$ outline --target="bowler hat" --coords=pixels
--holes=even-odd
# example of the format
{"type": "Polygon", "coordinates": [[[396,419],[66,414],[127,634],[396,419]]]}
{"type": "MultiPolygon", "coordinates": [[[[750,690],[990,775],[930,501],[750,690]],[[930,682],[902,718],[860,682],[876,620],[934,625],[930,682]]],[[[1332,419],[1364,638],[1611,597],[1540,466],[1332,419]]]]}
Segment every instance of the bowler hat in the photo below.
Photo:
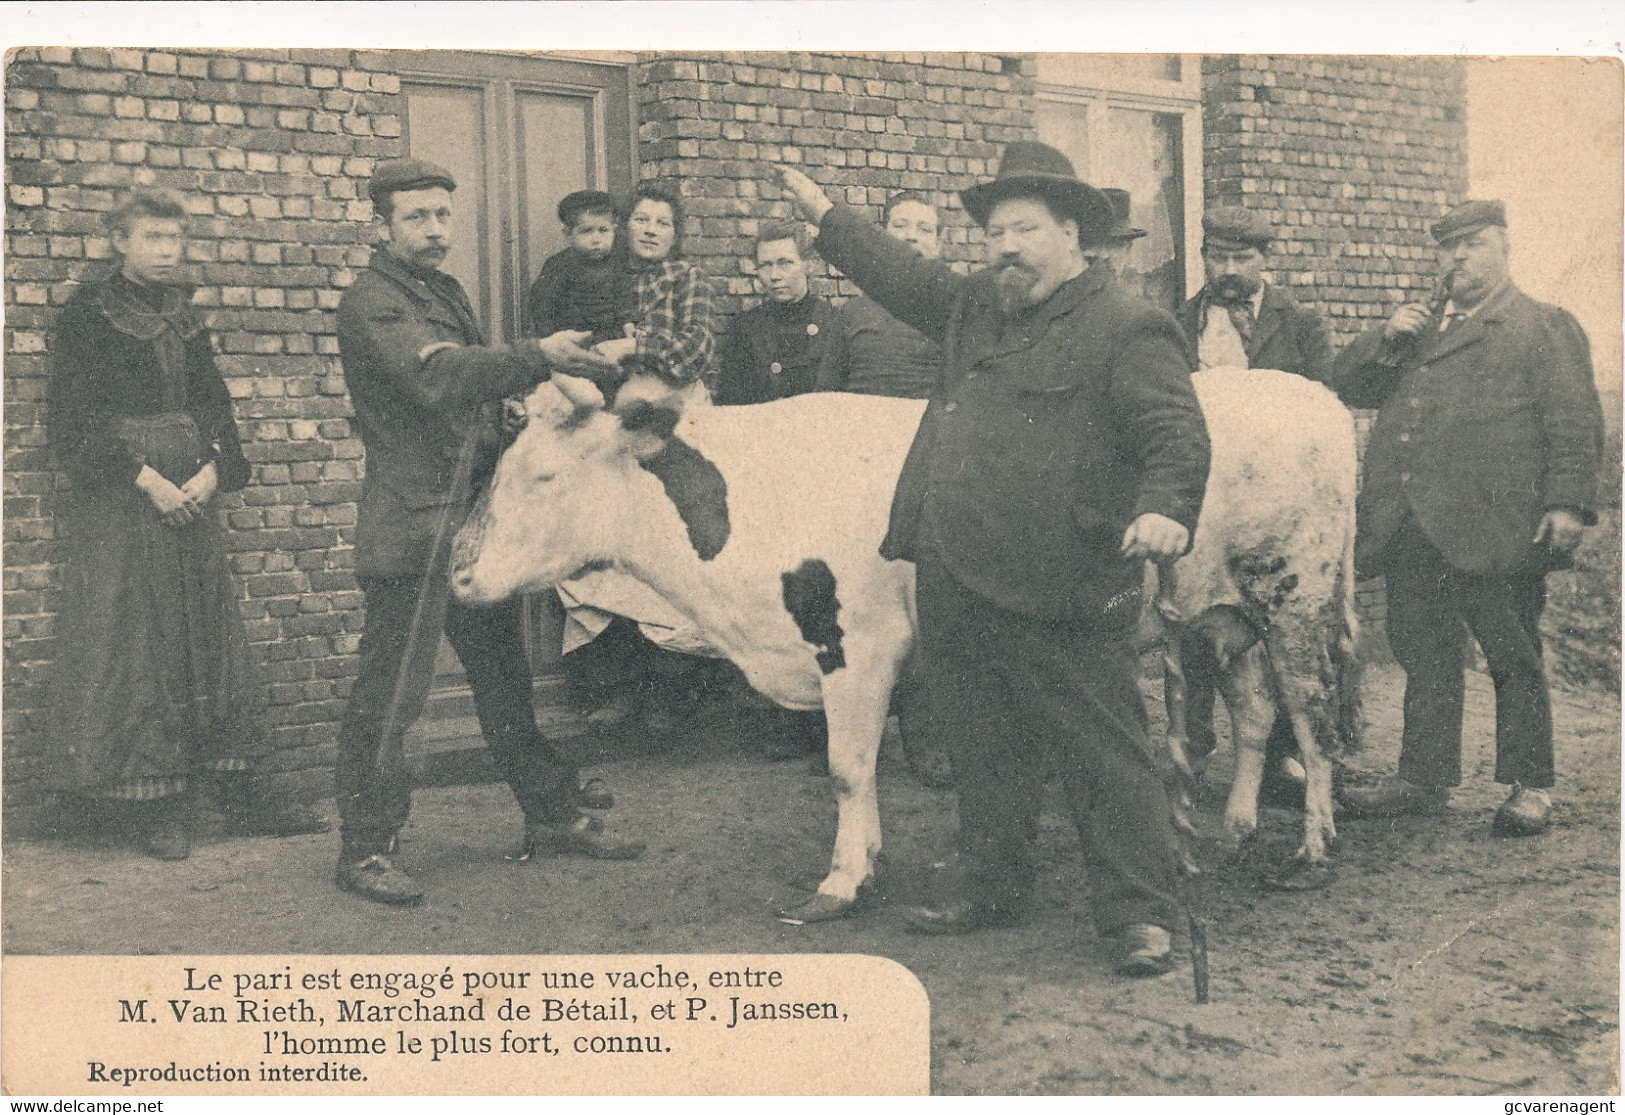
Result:
{"type": "Polygon", "coordinates": [[[1103,187],[1100,192],[1105,195],[1113,211],[1113,225],[1105,238],[1114,241],[1134,240],[1148,235],[1147,230],[1131,226],[1131,196],[1129,191],[1119,188],[1103,187]]]}
{"type": "Polygon", "coordinates": [[[1267,216],[1260,212],[1237,207],[1216,207],[1205,212],[1202,220],[1204,236],[1203,246],[1221,250],[1240,251],[1251,249],[1266,252],[1274,236],[1273,228],[1267,216]]]}
{"type": "Polygon", "coordinates": [[[1113,223],[1111,204],[1100,190],[1079,179],[1070,161],[1055,147],[1033,141],[1015,141],[1006,146],[995,179],[962,191],[960,195],[966,210],[978,224],[985,226],[992,209],[999,202],[1011,197],[1036,197],[1053,205],[1058,213],[1077,221],[1080,244],[1093,245],[1105,238],[1113,223]]]}
{"type": "Polygon", "coordinates": [[[1457,206],[1430,227],[1435,242],[1441,245],[1491,226],[1506,227],[1505,203],[1498,200],[1469,200],[1457,206]]]}
{"type": "Polygon", "coordinates": [[[368,186],[369,197],[376,203],[380,198],[399,192],[437,188],[455,191],[456,183],[450,172],[436,164],[416,158],[403,158],[383,162],[376,167],[368,186]]]}

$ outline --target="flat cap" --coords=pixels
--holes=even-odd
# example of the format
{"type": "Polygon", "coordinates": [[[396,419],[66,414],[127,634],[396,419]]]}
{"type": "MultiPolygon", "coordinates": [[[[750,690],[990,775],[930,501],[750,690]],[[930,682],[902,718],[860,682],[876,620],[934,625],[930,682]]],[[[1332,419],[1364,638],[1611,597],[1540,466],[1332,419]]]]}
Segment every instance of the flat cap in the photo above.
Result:
{"type": "Polygon", "coordinates": [[[1203,217],[1204,246],[1228,250],[1242,250],[1253,248],[1262,251],[1267,250],[1274,237],[1272,224],[1266,215],[1258,211],[1235,207],[1219,207],[1207,211],[1203,217]]]}
{"type": "Polygon", "coordinates": [[[403,158],[383,162],[377,165],[368,187],[369,196],[375,203],[382,197],[402,191],[442,188],[454,192],[457,184],[451,173],[444,168],[428,161],[414,158],[403,158]]]}
{"type": "Polygon", "coordinates": [[[1477,232],[1490,226],[1506,227],[1505,203],[1499,200],[1469,200],[1459,205],[1433,224],[1430,230],[1436,242],[1442,244],[1477,232]]]}

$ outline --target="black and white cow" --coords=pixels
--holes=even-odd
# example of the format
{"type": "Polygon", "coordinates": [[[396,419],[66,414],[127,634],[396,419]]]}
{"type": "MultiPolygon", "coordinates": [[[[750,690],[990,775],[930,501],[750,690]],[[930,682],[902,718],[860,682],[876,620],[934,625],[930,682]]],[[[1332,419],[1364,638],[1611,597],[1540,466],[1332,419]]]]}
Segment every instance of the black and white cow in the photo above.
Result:
{"type": "Polygon", "coordinates": [[[919,401],[821,393],[758,406],[717,408],[699,399],[677,409],[672,393],[647,376],[631,379],[608,410],[596,386],[562,375],[538,387],[527,400],[528,425],[503,457],[483,507],[477,509],[458,539],[454,589],[466,601],[489,601],[558,584],[583,571],[611,567],[642,581],[698,626],[712,645],[739,666],[755,689],[788,709],[825,709],[839,821],[830,871],[812,900],[782,916],[796,923],[845,915],[873,873],[881,842],[875,779],[877,756],[891,693],[915,639],[914,567],[879,557],[894,486],[925,405],[919,401]]]}
{"type": "MultiPolygon", "coordinates": [[[[504,456],[485,499],[458,537],[452,584],[459,597],[476,603],[551,587],[593,570],[617,570],[652,588],[740,668],[756,689],[788,709],[825,709],[838,818],[831,870],[810,901],[780,916],[803,923],[843,916],[872,877],[882,841],[874,773],[891,693],[914,643],[914,567],[879,555],[896,480],[924,408],[922,402],[843,394],[810,394],[759,406],[714,408],[700,398],[684,403],[652,377],[634,377],[609,406],[589,382],[561,375],[537,388],[527,400],[528,425],[504,456]]],[[[1333,831],[1323,727],[1353,623],[1345,544],[1352,538],[1353,434],[1347,413],[1325,389],[1283,372],[1234,372],[1196,376],[1213,443],[1214,468],[1193,549],[1162,581],[1157,610],[1170,646],[1171,698],[1177,699],[1180,640],[1197,633],[1216,640],[1229,673],[1224,691],[1238,724],[1263,723],[1280,699],[1298,731],[1311,778],[1305,853],[1319,864],[1333,831]]],[[[1227,814],[1227,829],[1237,838],[1256,824],[1257,781],[1251,756],[1263,739],[1250,726],[1236,743],[1244,759],[1227,814]]],[[[1182,761],[1182,710],[1172,707],[1176,761],[1182,761]]]]}

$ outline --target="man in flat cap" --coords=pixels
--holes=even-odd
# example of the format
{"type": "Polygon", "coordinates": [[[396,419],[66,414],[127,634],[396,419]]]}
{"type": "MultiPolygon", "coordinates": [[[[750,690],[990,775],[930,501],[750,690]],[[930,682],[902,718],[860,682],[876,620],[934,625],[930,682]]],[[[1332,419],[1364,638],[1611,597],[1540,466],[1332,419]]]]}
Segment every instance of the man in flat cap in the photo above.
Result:
{"type": "MultiPolygon", "coordinates": [[[[1197,351],[1199,368],[1257,368],[1287,371],[1321,383],[1328,379],[1332,358],[1327,329],[1319,313],[1299,305],[1285,292],[1264,280],[1274,230],[1265,213],[1237,207],[1215,207],[1204,213],[1202,257],[1206,279],[1205,287],[1179,309],[1180,320],[1197,351]]],[[[1217,746],[1213,725],[1214,696],[1219,677],[1218,662],[1198,644],[1186,658],[1188,732],[1192,756],[1205,756],[1217,746]]],[[[1304,775],[1289,718],[1279,711],[1266,744],[1262,799],[1287,806],[1302,804],[1304,775]]]]}
{"type": "Polygon", "coordinates": [[[1468,201],[1431,226],[1447,271],[1430,304],[1407,302],[1382,327],[1357,338],[1339,357],[1331,384],[1350,407],[1381,408],[1367,448],[1355,557],[1361,573],[1386,575],[1389,641],[1406,675],[1402,748],[1397,775],[1369,789],[1346,791],[1345,802],[1361,814],[1438,813],[1461,778],[1464,624],[1484,650],[1496,695],[1496,781],[1512,787],[1493,824],[1500,835],[1534,835],[1548,828],[1554,771],[1552,722],[1539,630],[1547,571],[1567,565],[1593,512],[1603,422],[1585,335],[1571,313],[1530,299],[1510,280],[1505,208],[1499,201],[1468,201]]]}
{"type": "Polygon", "coordinates": [[[1018,141],[1005,148],[996,179],[962,192],[965,209],[985,230],[989,267],[969,278],[921,255],[831,200],[803,173],[781,166],[781,178],[806,218],[820,225],[818,250],[889,312],[945,345],[943,371],[899,480],[883,556],[916,562],[920,644],[933,720],[948,729],[958,794],[961,880],[949,900],[906,915],[921,932],[958,933],[1010,922],[1030,900],[1035,879],[1032,853],[1049,755],[1054,751],[1089,865],[1094,926],[1124,974],[1151,975],[1169,970],[1171,927],[1178,912],[1176,847],[1169,806],[1151,745],[1129,637],[1138,611],[1141,558],[1171,559],[1187,549],[1203,496],[1209,459],[1207,431],[1190,382],[1189,350],[1172,316],[1121,293],[1108,266],[1088,266],[1085,256],[1113,226],[1109,202],[1055,148],[1018,141]]]}
{"type": "Polygon", "coordinates": [[[492,470],[500,443],[500,399],[529,389],[556,369],[582,375],[613,373],[613,364],[580,348],[585,333],[564,333],[512,346],[488,346],[460,283],[439,269],[450,249],[454,179],[444,168],[412,158],[380,163],[368,191],[387,236],[340,302],[337,327],[341,358],[366,459],[355,537],[356,575],[366,603],[360,669],[342,722],[336,778],[343,840],[336,878],[338,887],[384,903],[414,904],[423,892],[395,862],[396,836],[409,815],[411,788],[401,746],[403,734],[420,713],[432,678],[435,650],[443,629],[466,671],[483,737],[525,814],[525,853],[550,851],[629,859],[643,846],[605,832],[600,821],[579,811],[577,773],[537,730],[518,598],[490,607],[468,607],[450,598],[447,564],[451,539],[477,477],[492,470]]]}
{"type": "Polygon", "coordinates": [[[1264,280],[1274,231],[1267,217],[1258,211],[1232,207],[1212,208],[1204,214],[1202,256],[1207,284],[1180,309],[1179,319],[1198,350],[1199,367],[1265,368],[1291,372],[1322,383],[1328,377],[1332,356],[1326,326],[1318,314],[1297,304],[1288,294],[1264,280]]]}

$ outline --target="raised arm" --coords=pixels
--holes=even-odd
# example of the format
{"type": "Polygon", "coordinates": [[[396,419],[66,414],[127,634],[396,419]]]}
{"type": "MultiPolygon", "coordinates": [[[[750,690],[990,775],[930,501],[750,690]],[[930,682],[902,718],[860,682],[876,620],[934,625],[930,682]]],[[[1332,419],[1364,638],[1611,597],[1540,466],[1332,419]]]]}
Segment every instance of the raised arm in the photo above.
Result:
{"type": "Polygon", "coordinates": [[[846,207],[833,203],[816,183],[794,168],[779,166],[778,171],[785,189],[790,192],[804,218],[820,226],[816,246],[820,256],[835,266],[892,315],[939,343],[944,341],[953,306],[967,280],[939,261],[926,259],[846,207]]]}

